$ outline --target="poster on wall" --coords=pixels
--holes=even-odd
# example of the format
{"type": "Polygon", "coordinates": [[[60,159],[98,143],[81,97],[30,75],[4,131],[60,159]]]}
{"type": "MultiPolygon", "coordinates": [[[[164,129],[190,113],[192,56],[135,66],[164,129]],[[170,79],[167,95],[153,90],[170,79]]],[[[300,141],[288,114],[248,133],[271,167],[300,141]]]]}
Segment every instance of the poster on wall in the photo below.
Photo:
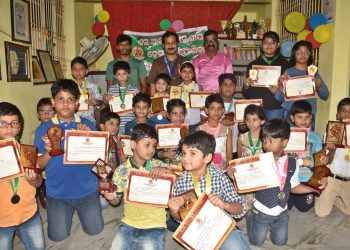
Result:
{"type": "MultiPolygon", "coordinates": [[[[154,32],[142,32],[124,31],[123,33],[131,36],[132,40],[132,55],[136,58],[140,60],[144,60],[145,66],[149,74],[152,64],[155,59],[164,55],[164,52],[162,44],[162,36],[166,31],[154,32]]],[[[203,42],[203,38],[204,32],[208,29],[207,26],[185,29],[177,33],[179,37],[178,53],[182,56],[186,57],[191,61],[198,55],[204,52],[203,42]]]]}

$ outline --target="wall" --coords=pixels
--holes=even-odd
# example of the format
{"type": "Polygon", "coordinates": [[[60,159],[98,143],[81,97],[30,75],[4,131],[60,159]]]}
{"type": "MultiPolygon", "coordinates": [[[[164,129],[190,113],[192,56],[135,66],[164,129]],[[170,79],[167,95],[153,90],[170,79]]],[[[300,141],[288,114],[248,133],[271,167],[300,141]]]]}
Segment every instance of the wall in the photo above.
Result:
{"type": "Polygon", "coordinates": [[[248,4],[243,3],[237,14],[233,17],[232,21],[235,22],[242,22],[244,18],[245,15],[247,15],[248,22],[253,22],[254,20],[257,21],[263,19],[264,21],[266,17],[270,17],[270,8],[271,10],[270,4],[249,4],[249,0],[244,2],[248,2],[248,4]]]}

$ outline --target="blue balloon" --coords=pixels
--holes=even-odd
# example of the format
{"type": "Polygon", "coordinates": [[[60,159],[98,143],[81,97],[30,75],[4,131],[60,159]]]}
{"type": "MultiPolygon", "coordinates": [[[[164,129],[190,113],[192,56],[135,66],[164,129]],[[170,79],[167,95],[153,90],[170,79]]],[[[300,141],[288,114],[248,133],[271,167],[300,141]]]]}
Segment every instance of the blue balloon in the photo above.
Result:
{"type": "Polygon", "coordinates": [[[280,51],[283,56],[285,57],[289,57],[291,56],[291,52],[293,47],[295,43],[296,42],[289,41],[285,41],[287,42],[282,43],[280,47],[280,51]]]}
{"type": "Polygon", "coordinates": [[[98,15],[96,15],[95,18],[95,22],[99,22],[98,17],[98,15]]]}
{"type": "Polygon", "coordinates": [[[320,13],[319,13],[312,15],[309,19],[309,27],[313,30],[320,25],[328,23],[327,22],[327,17],[324,15],[320,13]]]}

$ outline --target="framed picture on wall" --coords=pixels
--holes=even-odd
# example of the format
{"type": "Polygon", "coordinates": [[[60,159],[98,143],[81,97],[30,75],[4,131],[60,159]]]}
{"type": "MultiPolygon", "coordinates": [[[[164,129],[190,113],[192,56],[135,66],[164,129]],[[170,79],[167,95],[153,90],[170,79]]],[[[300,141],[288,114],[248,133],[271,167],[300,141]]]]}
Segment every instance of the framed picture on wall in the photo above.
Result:
{"type": "Polygon", "coordinates": [[[55,82],[57,79],[54,69],[52,61],[51,56],[48,51],[41,50],[37,50],[37,55],[40,61],[45,77],[47,82],[55,82]]]}
{"type": "Polygon", "coordinates": [[[30,14],[30,2],[26,0],[11,0],[11,20],[12,38],[13,40],[27,43],[31,43],[31,35],[30,14]]]}
{"type": "Polygon", "coordinates": [[[5,41],[6,68],[7,70],[7,79],[9,82],[22,81],[31,81],[31,76],[30,59],[29,61],[30,56],[29,47],[5,41]]]}
{"type": "Polygon", "coordinates": [[[57,79],[63,79],[65,78],[63,72],[59,61],[53,61],[53,65],[54,69],[57,79]]]}
{"type": "Polygon", "coordinates": [[[43,71],[39,62],[38,58],[35,56],[33,56],[32,59],[32,64],[33,76],[33,80],[34,84],[37,84],[46,83],[46,79],[43,71]]]}

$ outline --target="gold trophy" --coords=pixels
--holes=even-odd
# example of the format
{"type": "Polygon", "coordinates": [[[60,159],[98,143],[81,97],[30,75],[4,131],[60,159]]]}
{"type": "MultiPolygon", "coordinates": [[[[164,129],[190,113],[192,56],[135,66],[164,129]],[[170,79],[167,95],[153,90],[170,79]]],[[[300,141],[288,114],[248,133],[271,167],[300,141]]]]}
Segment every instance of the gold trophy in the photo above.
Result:
{"type": "Polygon", "coordinates": [[[61,142],[63,135],[63,129],[59,126],[54,126],[56,125],[52,126],[48,129],[46,134],[47,134],[48,139],[49,139],[52,146],[52,148],[50,152],[49,151],[50,156],[55,156],[60,155],[64,153],[64,150],[61,149],[61,142]]]}

